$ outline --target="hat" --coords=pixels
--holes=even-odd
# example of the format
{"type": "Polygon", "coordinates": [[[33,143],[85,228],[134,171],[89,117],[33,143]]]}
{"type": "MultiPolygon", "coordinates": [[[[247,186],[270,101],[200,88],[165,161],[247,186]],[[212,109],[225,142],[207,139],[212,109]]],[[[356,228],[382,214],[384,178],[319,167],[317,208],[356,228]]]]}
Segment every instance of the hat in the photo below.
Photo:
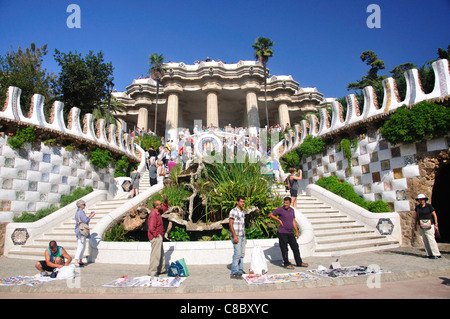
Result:
{"type": "Polygon", "coordinates": [[[428,196],[427,198],[424,194],[419,194],[416,199],[416,200],[425,199],[423,200],[428,200],[428,196]]]}

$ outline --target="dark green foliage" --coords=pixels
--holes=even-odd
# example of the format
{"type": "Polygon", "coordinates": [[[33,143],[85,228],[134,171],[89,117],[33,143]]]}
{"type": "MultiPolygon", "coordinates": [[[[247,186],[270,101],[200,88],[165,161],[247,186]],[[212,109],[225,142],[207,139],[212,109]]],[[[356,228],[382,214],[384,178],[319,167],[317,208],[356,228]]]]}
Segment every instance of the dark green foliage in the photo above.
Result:
{"type": "Polygon", "coordinates": [[[23,212],[20,217],[14,217],[13,220],[15,222],[24,222],[22,223],[30,222],[34,222],[40,219],[45,217],[50,214],[67,205],[79,199],[92,192],[94,188],[88,186],[83,189],[79,187],[75,189],[73,193],[69,195],[63,195],[61,198],[59,207],[54,206],[44,209],[39,210],[34,214],[26,212],[23,212]]]}
{"type": "Polygon", "coordinates": [[[104,149],[97,148],[91,153],[90,158],[90,164],[96,167],[101,168],[106,168],[113,160],[111,153],[107,150],[102,150],[104,149]]]}
{"type": "Polygon", "coordinates": [[[130,173],[132,169],[135,164],[132,163],[128,161],[127,157],[125,155],[121,155],[123,156],[118,160],[116,161],[115,166],[115,170],[114,177],[121,177],[130,176],[130,173]]]}
{"type": "Polygon", "coordinates": [[[295,168],[300,166],[300,162],[302,158],[321,153],[325,150],[326,145],[322,138],[309,135],[303,141],[299,148],[295,150],[290,152],[281,158],[280,162],[284,171],[287,171],[288,168],[293,167],[295,168]]]}
{"type": "Polygon", "coordinates": [[[324,177],[320,179],[315,184],[328,190],[333,193],[346,199],[357,205],[362,207],[372,212],[390,212],[389,208],[386,202],[379,200],[380,201],[368,202],[366,201],[357,194],[353,189],[352,185],[346,182],[340,182],[336,176],[332,176],[328,177],[324,177]]]}
{"type": "Polygon", "coordinates": [[[25,143],[32,143],[36,141],[36,135],[34,127],[31,126],[23,128],[19,128],[14,136],[8,139],[8,144],[14,149],[18,149],[22,148],[25,143]]]}
{"type": "Polygon", "coordinates": [[[422,140],[424,138],[432,139],[446,135],[450,130],[450,108],[445,107],[434,103],[426,102],[422,102],[411,108],[407,108],[404,106],[396,110],[380,129],[382,136],[393,145],[401,143],[411,143],[422,140]]]}

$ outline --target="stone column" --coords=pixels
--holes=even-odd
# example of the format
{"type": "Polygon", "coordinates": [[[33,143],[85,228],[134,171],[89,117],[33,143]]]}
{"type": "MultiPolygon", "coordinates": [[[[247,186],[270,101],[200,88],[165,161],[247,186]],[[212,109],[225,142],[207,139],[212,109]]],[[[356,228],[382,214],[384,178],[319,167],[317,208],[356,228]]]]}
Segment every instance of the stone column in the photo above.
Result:
{"type": "Polygon", "coordinates": [[[148,129],[148,110],[147,105],[141,105],[139,109],[138,115],[137,126],[138,128],[143,129],[146,133],[148,129]]]}
{"type": "Polygon", "coordinates": [[[290,120],[288,108],[286,102],[281,102],[279,105],[278,111],[279,115],[279,121],[280,125],[285,126],[288,122],[290,126],[290,120]]]}
{"type": "Polygon", "coordinates": [[[168,95],[167,103],[166,126],[166,134],[165,132],[166,138],[165,136],[167,142],[167,140],[172,140],[176,141],[178,136],[177,132],[178,128],[178,111],[179,107],[178,102],[179,98],[178,93],[174,92],[170,92],[168,95]]]}
{"type": "Polygon", "coordinates": [[[207,99],[206,126],[210,126],[211,125],[217,127],[219,127],[218,108],[218,99],[217,92],[213,91],[209,91],[208,93],[207,91],[207,99]]]}
{"type": "Polygon", "coordinates": [[[255,128],[259,129],[260,128],[260,124],[258,108],[257,97],[256,92],[252,90],[248,90],[246,96],[247,115],[248,121],[248,127],[251,128],[255,128]]]}

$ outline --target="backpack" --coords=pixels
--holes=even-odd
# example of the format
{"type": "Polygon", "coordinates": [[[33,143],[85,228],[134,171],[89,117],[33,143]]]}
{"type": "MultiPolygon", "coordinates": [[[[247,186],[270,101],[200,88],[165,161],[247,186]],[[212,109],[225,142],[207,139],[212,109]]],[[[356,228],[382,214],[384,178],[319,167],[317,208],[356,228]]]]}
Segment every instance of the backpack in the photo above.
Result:
{"type": "Polygon", "coordinates": [[[288,176],[284,181],[284,185],[285,183],[286,190],[290,190],[291,188],[290,177],[289,179],[290,175],[288,175],[288,176]]]}

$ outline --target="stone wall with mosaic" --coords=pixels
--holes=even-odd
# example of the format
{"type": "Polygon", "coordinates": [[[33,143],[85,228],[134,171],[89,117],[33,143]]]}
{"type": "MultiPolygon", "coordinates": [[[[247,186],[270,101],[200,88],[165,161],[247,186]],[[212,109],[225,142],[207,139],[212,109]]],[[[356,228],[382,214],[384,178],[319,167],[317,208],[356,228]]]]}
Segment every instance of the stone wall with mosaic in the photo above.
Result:
{"type": "Polygon", "coordinates": [[[314,183],[321,177],[335,176],[340,179],[344,180],[352,185],[356,193],[368,201],[383,200],[389,204],[391,211],[402,212],[414,210],[413,204],[406,195],[409,186],[408,181],[421,175],[417,158],[427,153],[442,150],[449,151],[449,137],[440,138],[411,144],[392,145],[381,137],[381,133],[377,132],[362,135],[358,138],[357,147],[352,147],[351,170],[349,170],[348,162],[339,146],[329,145],[322,154],[308,157],[302,160],[303,178],[308,180],[309,184],[314,183]]]}
{"type": "Polygon", "coordinates": [[[61,196],[72,193],[75,188],[90,186],[95,189],[113,192],[115,187],[114,178],[114,168],[99,169],[90,165],[87,156],[77,151],[66,151],[62,146],[46,146],[43,142],[35,146],[28,144],[19,150],[12,149],[7,142],[7,137],[0,137],[0,220],[6,219],[7,212],[12,212],[15,217],[24,212],[35,212],[41,209],[47,208],[53,204],[59,203],[61,196]]]}

